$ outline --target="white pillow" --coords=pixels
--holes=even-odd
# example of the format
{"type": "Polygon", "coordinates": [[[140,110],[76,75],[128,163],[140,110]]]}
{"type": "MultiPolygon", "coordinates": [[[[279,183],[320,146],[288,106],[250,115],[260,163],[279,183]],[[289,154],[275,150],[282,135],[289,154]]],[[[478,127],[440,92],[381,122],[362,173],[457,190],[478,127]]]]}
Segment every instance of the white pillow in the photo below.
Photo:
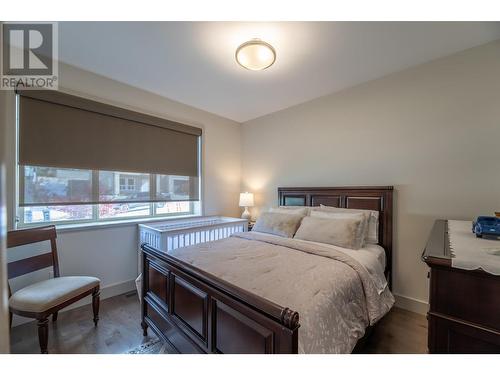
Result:
{"type": "Polygon", "coordinates": [[[270,208],[269,212],[287,214],[292,214],[296,215],[307,216],[309,213],[310,207],[304,206],[278,206],[280,207],[270,208]]]}
{"type": "Polygon", "coordinates": [[[315,210],[311,210],[310,215],[311,217],[315,217],[327,219],[352,219],[361,220],[361,225],[358,226],[358,230],[356,234],[356,243],[355,248],[358,249],[364,247],[365,239],[368,228],[368,217],[363,213],[358,213],[334,212],[315,210]]]}
{"type": "Polygon", "coordinates": [[[356,213],[362,213],[367,216],[368,224],[366,233],[365,238],[365,242],[368,243],[378,244],[379,240],[379,212],[374,210],[352,209],[342,208],[320,205],[320,211],[333,212],[356,213]]]}
{"type": "Polygon", "coordinates": [[[295,234],[294,238],[304,240],[334,245],[350,249],[359,249],[359,247],[357,235],[364,219],[360,218],[356,219],[352,218],[328,218],[330,219],[308,216],[310,217],[304,217],[298,229],[295,234]]]}
{"type": "Polygon", "coordinates": [[[302,215],[287,214],[271,212],[265,212],[260,215],[252,229],[252,231],[265,233],[277,235],[282,237],[286,237],[290,238],[293,237],[298,228],[303,217],[302,215]]]}

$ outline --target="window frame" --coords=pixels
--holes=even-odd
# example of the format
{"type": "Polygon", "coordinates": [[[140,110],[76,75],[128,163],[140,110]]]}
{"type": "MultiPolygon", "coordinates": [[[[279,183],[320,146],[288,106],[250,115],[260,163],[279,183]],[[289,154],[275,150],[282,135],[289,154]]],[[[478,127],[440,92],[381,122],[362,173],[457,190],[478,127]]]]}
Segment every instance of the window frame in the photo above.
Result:
{"type": "MultiPolygon", "coordinates": [[[[14,168],[15,172],[14,187],[14,213],[13,222],[14,228],[27,228],[48,225],[55,225],[59,228],[78,226],[84,227],[105,226],[108,224],[128,223],[132,224],[137,222],[158,221],[164,219],[171,219],[201,216],[204,216],[204,206],[203,201],[204,195],[203,170],[202,166],[204,149],[203,144],[203,134],[198,137],[198,181],[199,201],[189,201],[190,208],[188,213],[170,213],[158,214],[156,204],[161,202],[148,202],[149,206],[149,215],[142,215],[126,217],[103,218],[99,218],[99,204],[92,204],[92,219],[70,220],[57,220],[32,223],[24,223],[25,211],[25,207],[19,207],[19,190],[24,183],[20,178],[25,173],[21,173],[24,166],[19,165],[19,95],[15,95],[15,153],[14,168]]],[[[156,186],[157,175],[150,172],[150,194],[153,196],[156,186]]],[[[98,184],[92,183],[93,190],[92,194],[98,195],[98,184]]],[[[99,177],[97,170],[92,170],[92,181],[99,177]]],[[[165,203],[178,201],[166,201],[165,203]]]]}
{"type": "MultiPolygon", "coordinates": [[[[99,217],[99,204],[87,204],[92,207],[92,218],[87,219],[65,220],[57,220],[29,223],[24,222],[25,214],[25,207],[20,207],[17,199],[16,206],[17,212],[16,223],[18,228],[26,228],[46,225],[67,226],[71,226],[81,224],[101,224],[117,222],[130,222],[148,220],[152,220],[164,218],[181,218],[189,216],[200,216],[202,211],[202,200],[200,195],[200,201],[187,201],[189,204],[189,211],[185,213],[157,213],[157,209],[156,204],[161,202],[146,202],[149,206],[149,214],[123,217],[119,217],[103,218],[99,217]],[[199,208],[196,207],[196,203],[199,203],[199,208]]],[[[24,166],[17,165],[16,197],[19,195],[19,189],[24,185],[21,176],[24,176],[24,166]]],[[[92,171],[92,184],[93,194],[99,193],[95,191],[99,184],[93,181],[99,181],[99,171],[92,171]]],[[[156,186],[156,174],[150,174],[150,195],[153,196],[155,190],[151,189],[151,186],[156,186]]],[[[173,203],[182,201],[165,201],[165,203],[173,203]]],[[[201,178],[199,178],[199,187],[201,193],[201,178]]],[[[83,206],[86,204],[78,204],[83,206]]],[[[52,205],[57,207],[57,204],[52,205]]]]}
{"type": "Polygon", "coordinates": [[[28,228],[49,225],[55,225],[59,227],[90,224],[102,224],[118,222],[129,222],[131,223],[139,221],[156,220],[164,218],[181,218],[193,216],[201,216],[201,199],[199,212],[196,212],[195,207],[194,208],[196,202],[189,202],[190,206],[190,209],[188,213],[175,213],[157,214],[156,209],[155,202],[149,202],[150,210],[150,214],[148,215],[129,216],[125,217],[103,218],[99,218],[99,204],[92,204],[92,219],[70,220],[56,220],[32,223],[24,223],[24,207],[18,207],[18,213],[17,228],[28,228]]]}

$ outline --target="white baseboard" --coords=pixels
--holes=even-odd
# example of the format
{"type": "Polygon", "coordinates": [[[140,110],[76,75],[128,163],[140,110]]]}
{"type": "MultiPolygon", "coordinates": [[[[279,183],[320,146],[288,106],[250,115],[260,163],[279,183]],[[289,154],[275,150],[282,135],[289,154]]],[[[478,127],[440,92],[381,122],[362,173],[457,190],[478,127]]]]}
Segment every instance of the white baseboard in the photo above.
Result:
{"type": "Polygon", "coordinates": [[[429,307],[428,302],[424,301],[410,297],[394,294],[395,300],[396,300],[395,305],[397,307],[410,311],[420,314],[425,315],[427,314],[429,307]]]}
{"type": "MultiPolygon", "coordinates": [[[[117,283],[106,286],[101,289],[100,298],[102,300],[115,296],[129,292],[135,291],[135,279],[117,283]]],[[[91,304],[91,296],[87,296],[81,300],[61,310],[61,312],[68,311],[82,306],[91,304]]],[[[12,326],[14,327],[32,321],[33,319],[23,317],[15,315],[13,317],[12,326]]]]}

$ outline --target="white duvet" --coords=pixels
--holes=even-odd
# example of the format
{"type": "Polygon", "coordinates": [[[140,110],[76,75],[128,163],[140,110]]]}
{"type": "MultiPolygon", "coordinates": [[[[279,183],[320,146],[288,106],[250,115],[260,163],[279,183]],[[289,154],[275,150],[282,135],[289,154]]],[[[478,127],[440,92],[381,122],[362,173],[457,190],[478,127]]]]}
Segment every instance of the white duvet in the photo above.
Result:
{"type": "Polygon", "coordinates": [[[369,325],[372,325],[388,312],[394,303],[394,298],[388,289],[383,274],[383,266],[377,266],[375,262],[363,262],[363,258],[371,258],[362,252],[353,256],[343,249],[334,246],[285,238],[253,232],[236,234],[226,239],[177,249],[168,253],[222,279],[282,306],[298,312],[300,317],[299,340],[299,353],[350,353],[369,325]]]}

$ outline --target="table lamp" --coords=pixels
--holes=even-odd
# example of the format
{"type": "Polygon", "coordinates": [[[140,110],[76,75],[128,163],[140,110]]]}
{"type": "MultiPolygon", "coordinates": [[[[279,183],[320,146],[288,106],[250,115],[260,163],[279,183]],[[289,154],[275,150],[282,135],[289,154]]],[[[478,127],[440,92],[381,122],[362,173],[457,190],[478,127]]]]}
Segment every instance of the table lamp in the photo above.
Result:
{"type": "Polygon", "coordinates": [[[244,193],[240,193],[239,206],[245,208],[240,218],[247,219],[249,222],[251,217],[248,207],[253,207],[254,205],[254,198],[253,193],[246,192],[244,193]]]}

